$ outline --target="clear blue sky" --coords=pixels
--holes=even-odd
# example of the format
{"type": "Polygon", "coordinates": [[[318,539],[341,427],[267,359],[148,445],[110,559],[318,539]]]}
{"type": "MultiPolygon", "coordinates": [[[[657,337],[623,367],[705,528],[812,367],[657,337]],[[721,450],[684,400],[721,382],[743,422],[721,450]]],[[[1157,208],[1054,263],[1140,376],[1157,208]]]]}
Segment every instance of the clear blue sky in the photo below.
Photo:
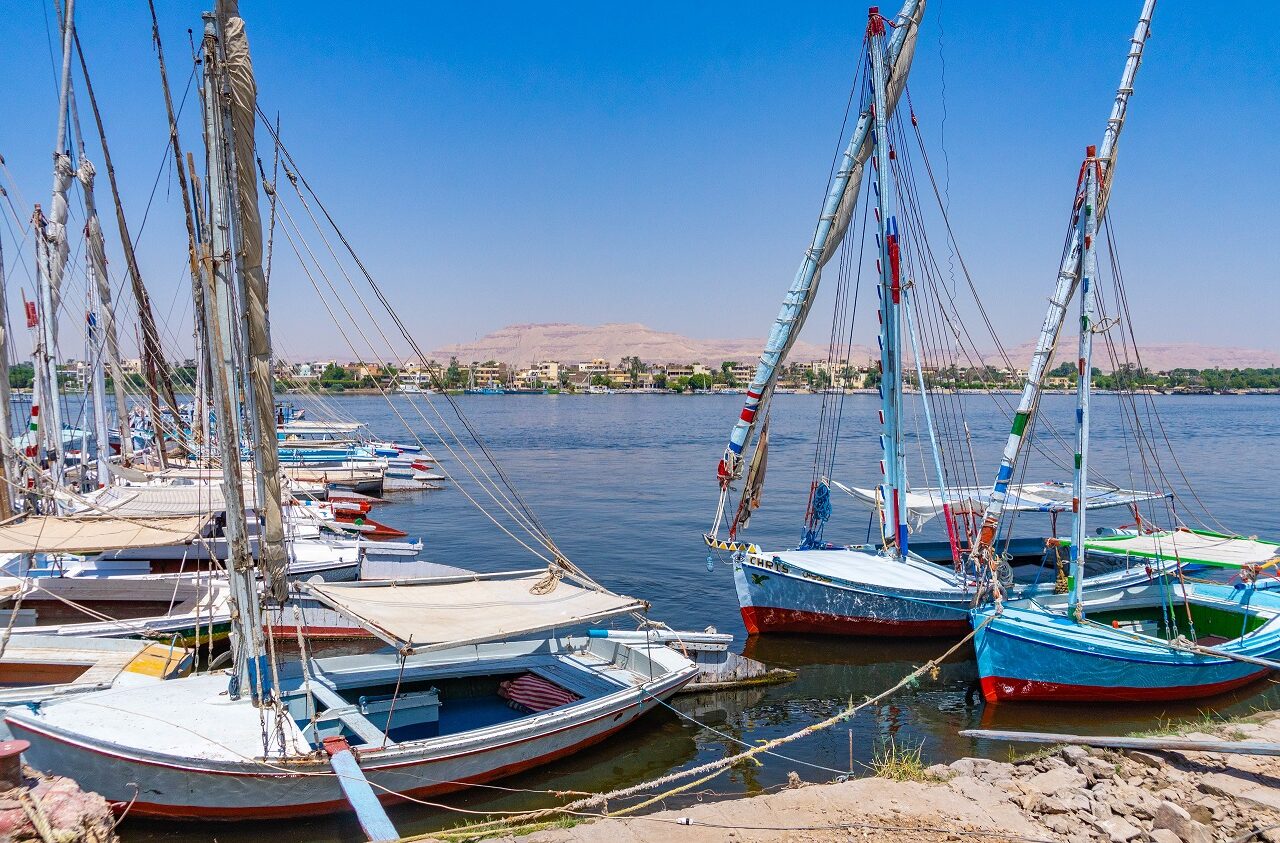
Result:
{"type": "MultiPolygon", "coordinates": [[[[507,323],[635,321],[700,337],[763,336],[812,232],[865,24],[865,6],[847,3],[449,4],[272,3],[243,0],[264,109],[281,114],[284,136],[426,348],[473,338],[507,323]]],[[[1276,348],[1280,273],[1280,153],[1280,7],[1261,1],[1219,5],[1163,0],[1123,141],[1112,206],[1140,339],[1276,348]]],[[[1005,339],[1014,343],[1034,337],[1056,267],[1066,213],[1083,147],[1099,140],[1140,4],[1138,0],[1035,3],[930,1],[910,86],[937,167],[949,160],[950,194],[959,242],[1005,339]]],[[[167,142],[145,0],[79,0],[76,18],[105,115],[131,220],[139,224],[167,142]]],[[[47,202],[56,102],[44,0],[13,0],[7,5],[0,67],[0,148],[29,202],[47,202]]],[[[163,173],[141,242],[141,259],[162,321],[190,312],[181,272],[186,251],[176,184],[163,173]]],[[[279,265],[272,289],[275,336],[293,354],[321,353],[327,319],[290,262],[279,265]]],[[[199,30],[202,3],[161,0],[159,11],[177,97],[192,69],[185,29],[199,30]]],[[[187,119],[184,141],[196,150],[196,124],[187,119]]],[[[805,335],[821,342],[824,326],[805,335]]]]}

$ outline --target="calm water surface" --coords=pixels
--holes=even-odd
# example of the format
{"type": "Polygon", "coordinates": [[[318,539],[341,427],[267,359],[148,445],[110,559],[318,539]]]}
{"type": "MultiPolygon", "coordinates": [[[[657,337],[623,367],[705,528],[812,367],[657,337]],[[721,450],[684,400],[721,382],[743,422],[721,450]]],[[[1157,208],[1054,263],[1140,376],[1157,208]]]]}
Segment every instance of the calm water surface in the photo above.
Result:
{"type": "MultiPolygon", "coordinates": [[[[677,698],[676,707],[711,728],[707,730],[669,711],[657,711],[599,747],[498,783],[503,789],[478,788],[440,800],[472,811],[520,810],[553,803],[544,790],[608,790],[731,754],[750,742],[782,736],[837,712],[848,700],[878,693],[947,648],[948,643],[775,636],[746,640],[728,566],[722,559],[709,573],[701,535],[710,525],[717,491],[714,470],[742,396],[564,396],[468,396],[458,399],[501,463],[565,552],[606,586],[652,601],[652,616],[677,627],[732,632],[749,656],[798,671],[797,681],[770,688],[677,698]]],[[[783,783],[791,770],[811,781],[828,781],[839,771],[861,771],[884,741],[919,747],[931,763],[971,753],[1003,757],[1009,747],[959,738],[957,731],[982,725],[1111,735],[1151,727],[1164,718],[1195,718],[1205,709],[1227,714],[1280,704],[1280,689],[1266,681],[1224,697],[1185,706],[987,706],[967,693],[977,674],[970,654],[960,653],[937,674],[841,726],[782,748],[789,760],[766,758],[763,766],[732,769],[689,800],[750,792],[783,783]]],[[[1268,396],[1155,397],[1158,419],[1149,417],[1167,487],[1184,495],[1179,508],[1189,525],[1209,525],[1204,508],[1237,534],[1280,535],[1274,508],[1274,479],[1280,475],[1280,397],[1268,396]],[[1188,480],[1205,508],[1186,492],[1188,480]]],[[[531,566],[528,555],[489,523],[455,490],[408,495],[378,510],[377,517],[424,539],[428,559],[483,570],[531,566]]],[[[791,546],[797,540],[812,469],[813,437],[821,401],[817,396],[777,396],[764,506],[753,519],[749,538],[767,547],[791,546]]],[[[282,841],[363,839],[354,820],[339,818],[247,825],[176,825],[129,821],[122,828],[125,840],[250,841],[267,834],[282,841]]],[[[1126,487],[1151,487],[1157,464],[1143,459],[1112,398],[1103,396],[1096,407],[1091,460],[1098,474],[1126,487]]],[[[848,396],[835,475],[846,483],[870,486],[878,457],[876,398],[848,396]]],[[[972,396],[965,411],[980,477],[989,479],[1008,429],[1008,416],[986,396],[972,396]]],[[[337,413],[362,420],[387,438],[406,440],[405,426],[381,398],[346,397],[329,400],[337,413]]],[[[825,535],[842,543],[867,539],[868,509],[850,498],[834,498],[835,512],[825,535]]],[[[392,819],[402,834],[425,832],[458,822],[458,815],[419,806],[392,808],[392,819]]],[[[1069,431],[1074,398],[1049,395],[1043,413],[1061,431],[1069,431]]],[[[1031,461],[1027,480],[1071,480],[1043,454],[1031,461]]],[[[1046,531],[1046,517],[1025,515],[1019,532],[1046,531]]],[[[1124,513],[1094,517],[1090,524],[1120,524],[1124,513]]],[[[911,456],[911,477],[923,478],[919,454],[911,456]]],[[[405,400],[397,405],[405,418],[421,422],[405,400]]],[[[1045,448],[1061,462],[1062,447],[1045,448]]]]}

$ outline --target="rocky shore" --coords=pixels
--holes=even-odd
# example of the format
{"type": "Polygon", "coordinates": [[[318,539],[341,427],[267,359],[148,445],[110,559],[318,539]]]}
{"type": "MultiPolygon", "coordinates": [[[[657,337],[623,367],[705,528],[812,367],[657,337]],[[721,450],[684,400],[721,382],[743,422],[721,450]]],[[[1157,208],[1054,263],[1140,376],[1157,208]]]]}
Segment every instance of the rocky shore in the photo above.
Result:
{"type": "Polygon", "coordinates": [[[109,805],[100,795],[83,791],[72,779],[47,775],[24,766],[21,770],[19,781],[0,784],[0,843],[115,843],[118,839],[114,832],[115,820],[109,805]]]}
{"type": "MultiPolygon", "coordinates": [[[[543,830],[519,839],[531,843],[627,843],[656,840],[687,841],[941,841],[982,840],[1135,843],[1245,843],[1252,840],[1280,843],[1280,757],[1182,751],[1136,752],[1070,746],[1047,750],[1011,763],[971,757],[914,771],[898,771],[899,779],[873,777],[828,784],[806,785],[793,776],[793,786],[778,792],[628,818],[609,819],[543,830]]],[[[1191,732],[1184,737],[1280,742],[1280,716],[1270,713],[1213,728],[1214,734],[1191,732]]]]}

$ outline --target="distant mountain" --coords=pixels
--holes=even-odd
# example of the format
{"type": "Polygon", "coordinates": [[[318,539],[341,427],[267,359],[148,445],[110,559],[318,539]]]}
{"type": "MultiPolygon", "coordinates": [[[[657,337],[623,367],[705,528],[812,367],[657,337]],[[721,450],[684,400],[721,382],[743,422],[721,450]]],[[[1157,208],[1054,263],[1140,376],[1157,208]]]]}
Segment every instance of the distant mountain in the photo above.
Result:
{"type": "MultiPolygon", "coordinates": [[[[472,342],[444,346],[431,353],[440,362],[456,356],[461,363],[495,360],[520,366],[546,360],[574,363],[600,358],[615,364],[625,356],[637,356],[646,363],[702,363],[713,367],[726,360],[748,363],[757,360],[765,338],[697,339],[653,329],[639,323],[611,323],[594,326],[562,323],[509,325],[472,342]]],[[[1142,362],[1148,369],[1162,371],[1174,368],[1262,368],[1280,366],[1280,351],[1273,350],[1210,346],[1196,343],[1152,343],[1140,347],[1142,362]]],[[[790,354],[791,361],[827,359],[827,347],[799,341],[790,354]]],[[[1029,341],[1006,349],[1015,367],[1024,368],[1035,345],[1029,341]]],[[[1077,339],[1063,336],[1055,361],[1074,360],[1077,339]]],[[[849,356],[856,363],[876,356],[868,346],[855,345],[849,356]]],[[[1107,372],[1112,368],[1100,343],[1095,350],[1096,366],[1107,372]]],[[[990,364],[998,365],[998,357],[991,351],[983,355],[990,364]]]]}
{"type": "MultiPolygon", "coordinates": [[[[435,358],[443,362],[454,356],[462,363],[491,360],[521,365],[550,360],[566,363],[577,363],[599,358],[616,364],[625,356],[637,356],[645,363],[700,363],[715,366],[726,360],[747,363],[757,360],[763,345],[763,338],[724,339],[694,339],[670,332],[658,331],[638,323],[610,323],[596,326],[569,324],[529,324],[508,326],[472,342],[446,346],[432,352],[435,358]]],[[[795,360],[826,359],[827,348],[811,343],[797,342],[791,356],[795,360]]],[[[854,360],[865,359],[870,353],[868,349],[856,347],[854,360]]]]}

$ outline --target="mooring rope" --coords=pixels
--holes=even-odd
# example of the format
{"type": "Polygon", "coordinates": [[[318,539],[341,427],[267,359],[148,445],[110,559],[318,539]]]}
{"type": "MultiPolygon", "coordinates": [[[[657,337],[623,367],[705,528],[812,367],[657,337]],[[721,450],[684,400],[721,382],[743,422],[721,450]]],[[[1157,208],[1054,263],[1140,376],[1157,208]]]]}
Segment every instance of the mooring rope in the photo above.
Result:
{"type": "Polygon", "coordinates": [[[647,792],[653,789],[694,777],[693,781],[678,785],[636,804],[604,816],[618,816],[633,812],[709,781],[740,762],[753,759],[778,747],[817,733],[852,718],[858,712],[891,696],[923,675],[937,669],[940,664],[972,640],[995,616],[990,616],[941,655],[910,672],[891,687],[858,703],[852,702],[834,715],[790,734],[768,741],[739,753],[694,767],[672,773],[634,785],[580,799],[562,806],[555,806],[474,825],[452,831],[438,831],[404,840],[423,840],[434,838],[461,840],[498,833],[513,834],[526,826],[538,824],[557,814],[570,814],[605,804],[610,801],[647,792]]]}

